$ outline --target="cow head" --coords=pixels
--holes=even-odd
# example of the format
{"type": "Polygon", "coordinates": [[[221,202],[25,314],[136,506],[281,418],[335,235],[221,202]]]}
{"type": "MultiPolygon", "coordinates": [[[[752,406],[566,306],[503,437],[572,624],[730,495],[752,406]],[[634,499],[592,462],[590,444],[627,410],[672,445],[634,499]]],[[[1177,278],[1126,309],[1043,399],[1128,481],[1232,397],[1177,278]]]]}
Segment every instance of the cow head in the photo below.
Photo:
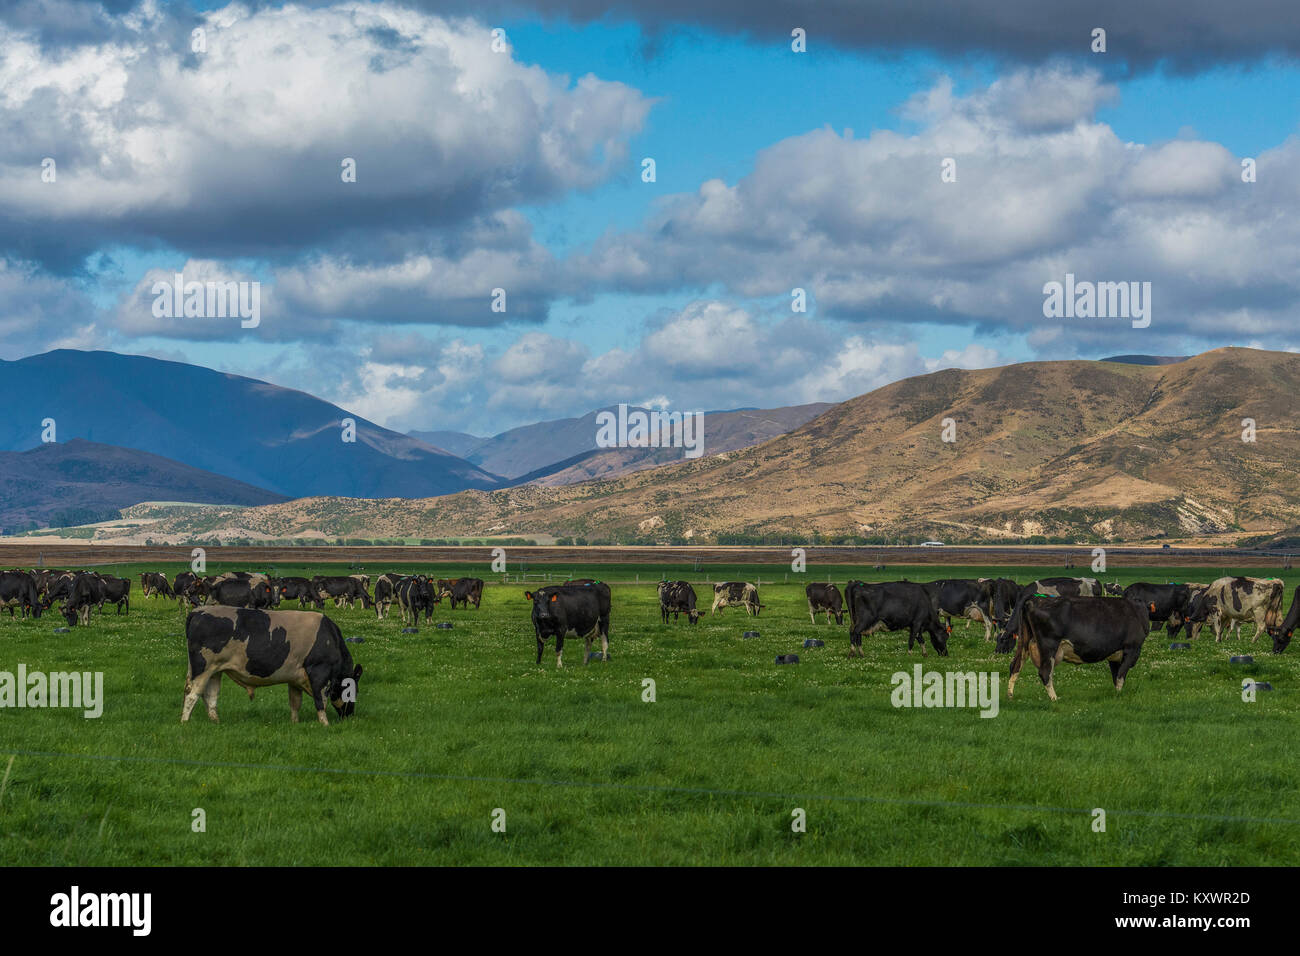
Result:
{"type": "Polygon", "coordinates": [[[347,675],[345,670],[343,678],[338,681],[337,691],[339,696],[331,699],[331,703],[340,718],[347,718],[355,713],[355,695],[363,669],[361,665],[357,664],[351,674],[347,675]],[[352,681],[351,692],[352,700],[343,700],[346,681],[350,679],[352,681]]]}
{"type": "Polygon", "coordinates": [[[1122,586],[1117,583],[1111,582],[1107,582],[1103,586],[1106,593],[1115,596],[1121,596],[1124,590],[1122,586]]]}
{"type": "Polygon", "coordinates": [[[1291,641],[1294,632],[1294,628],[1284,630],[1282,626],[1267,627],[1267,631],[1273,642],[1273,653],[1278,654],[1282,653],[1287,647],[1291,641]]]}
{"type": "Polygon", "coordinates": [[[67,622],[71,626],[75,626],[78,621],[78,613],[76,609],[72,607],[67,602],[61,606],[60,611],[67,622]]]}
{"type": "Polygon", "coordinates": [[[700,611],[692,607],[688,612],[688,616],[691,624],[696,624],[700,617],[700,611]]]}

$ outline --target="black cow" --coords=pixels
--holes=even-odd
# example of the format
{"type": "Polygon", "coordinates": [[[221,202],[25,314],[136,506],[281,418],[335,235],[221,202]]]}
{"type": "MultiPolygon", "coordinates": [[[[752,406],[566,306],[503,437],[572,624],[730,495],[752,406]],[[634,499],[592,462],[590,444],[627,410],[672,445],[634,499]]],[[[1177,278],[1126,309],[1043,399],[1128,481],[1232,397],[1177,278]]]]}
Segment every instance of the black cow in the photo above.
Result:
{"type": "Polygon", "coordinates": [[[849,593],[851,626],[849,656],[863,656],[861,645],[862,634],[882,630],[909,630],[908,654],[915,642],[920,644],[923,656],[926,654],[924,634],[928,632],[938,653],[946,657],[948,632],[942,625],[930,597],[920,584],[909,582],[894,582],[878,584],[864,584],[852,581],[847,589],[849,593]]]}
{"type": "Polygon", "coordinates": [[[159,572],[142,572],[140,576],[141,588],[144,597],[151,598],[161,595],[169,598],[174,596],[173,591],[167,580],[166,574],[159,572]]]}
{"type": "Polygon", "coordinates": [[[362,601],[363,608],[371,609],[373,602],[362,583],[353,576],[317,576],[312,579],[311,584],[317,595],[319,607],[327,599],[333,599],[336,607],[345,606],[351,608],[358,599],[362,601]]]}
{"type": "Polygon", "coordinates": [[[191,571],[185,571],[176,575],[173,581],[172,588],[173,595],[178,601],[178,603],[184,603],[186,593],[193,585],[196,581],[200,580],[199,575],[191,571]]]}
{"type": "Polygon", "coordinates": [[[477,610],[480,605],[484,581],[477,578],[459,578],[452,581],[449,588],[439,592],[439,599],[449,597],[452,610],[456,609],[458,602],[467,609],[471,602],[477,610]]]}
{"type": "Polygon", "coordinates": [[[593,636],[601,637],[601,660],[609,660],[609,632],[611,597],[609,586],[601,581],[586,585],[561,585],[545,587],[535,592],[524,591],[526,599],[533,601],[532,618],[535,629],[538,665],[547,638],[555,637],[557,668],[562,667],[562,648],[565,636],[582,637],[587,647],[583,663],[589,661],[593,636]]]}
{"type": "Polygon", "coordinates": [[[1021,586],[1013,580],[1004,578],[979,579],[981,584],[990,584],[992,613],[995,623],[1003,627],[1013,612],[1020,595],[1021,586]]]}
{"type": "Polygon", "coordinates": [[[1193,589],[1185,584],[1156,584],[1137,582],[1123,589],[1121,596],[1148,609],[1150,619],[1153,631],[1160,624],[1165,625],[1168,632],[1173,637],[1186,622],[1185,616],[1193,597],[1193,589]]]}
{"type": "Polygon", "coordinates": [[[131,583],[129,579],[120,578],[110,575],[97,575],[100,579],[102,586],[99,605],[101,611],[105,603],[114,603],[119,614],[125,612],[129,614],[129,598],[131,583]]]}
{"type": "Polygon", "coordinates": [[[277,597],[277,603],[292,600],[298,600],[300,610],[309,604],[319,609],[324,606],[310,580],[303,577],[276,578],[271,582],[277,597]]]}
{"type": "Polygon", "coordinates": [[[70,582],[61,612],[69,625],[88,625],[92,607],[100,607],[104,601],[104,584],[98,575],[90,572],[77,572],[70,582]]]}
{"type": "Polygon", "coordinates": [[[1045,597],[1026,595],[1020,601],[995,648],[1000,654],[1015,648],[1007,689],[1010,700],[1026,653],[1036,665],[1051,700],[1058,700],[1053,683],[1054,667],[1062,660],[1077,663],[1109,662],[1116,691],[1122,690],[1126,675],[1136,662],[1150,627],[1149,608],[1130,600],[1098,601],[1088,597],[1045,597]]]}
{"type": "Polygon", "coordinates": [[[200,696],[204,699],[210,720],[218,721],[217,706],[222,673],[252,693],[254,687],[288,683],[292,722],[297,722],[303,692],[311,695],[320,723],[329,725],[324,702],[328,699],[341,718],[355,713],[355,692],[363,667],[354,664],[337,624],[317,612],[264,610],[229,607],[211,607],[193,611],[186,618],[187,672],[181,722],[187,721],[200,696]]]}
{"type": "Polygon", "coordinates": [[[992,596],[993,588],[991,583],[972,579],[945,579],[921,585],[931,597],[932,603],[947,631],[951,633],[951,621],[952,617],[967,618],[984,624],[986,642],[992,639],[992,596]]]}
{"type": "Polygon", "coordinates": [[[265,609],[277,604],[275,592],[265,580],[250,585],[250,582],[234,579],[219,581],[212,589],[211,598],[213,604],[225,606],[265,609]]]}
{"type": "Polygon", "coordinates": [[[668,582],[664,581],[659,584],[658,589],[661,607],[662,622],[667,623],[670,612],[676,622],[680,613],[687,613],[690,624],[696,624],[701,616],[696,606],[697,596],[692,585],[685,581],[668,582]]]}
{"type": "Polygon", "coordinates": [[[24,618],[31,612],[32,618],[39,618],[43,609],[34,577],[25,571],[5,571],[0,574],[0,607],[9,608],[12,619],[15,609],[19,609],[24,618]]]}
{"type": "Polygon", "coordinates": [[[1297,588],[1293,595],[1293,600],[1290,610],[1281,624],[1274,628],[1269,629],[1269,633],[1273,640],[1273,653],[1282,653],[1292,640],[1293,633],[1300,624],[1300,587],[1297,588]]]}
{"type": "Polygon", "coordinates": [[[833,615],[837,624],[843,626],[843,598],[837,586],[833,584],[815,584],[811,583],[806,586],[805,591],[810,617],[815,625],[817,613],[825,612],[828,625],[833,615]]]}

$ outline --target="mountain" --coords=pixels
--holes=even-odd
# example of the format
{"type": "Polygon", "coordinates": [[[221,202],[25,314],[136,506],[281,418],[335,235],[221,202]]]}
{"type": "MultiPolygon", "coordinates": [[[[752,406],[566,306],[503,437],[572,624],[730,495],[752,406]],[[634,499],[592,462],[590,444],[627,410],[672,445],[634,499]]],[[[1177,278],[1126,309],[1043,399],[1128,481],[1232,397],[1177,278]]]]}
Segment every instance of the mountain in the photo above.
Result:
{"type": "Polygon", "coordinates": [[[467,458],[470,453],[490,439],[465,433],[452,431],[409,431],[407,436],[462,458],[467,458]]]}
{"type": "Polygon", "coordinates": [[[25,452],[0,451],[0,529],[9,532],[34,526],[82,524],[116,517],[119,509],[145,501],[161,500],[242,505],[256,505],[285,500],[284,496],[144,452],[75,439],[63,444],[47,443],[25,452]]]}
{"type": "MultiPolygon", "coordinates": [[[[553,485],[574,483],[597,477],[609,477],[682,459],[682,450],[670,448],[629,448],[597,449],[597,416],[606,411],[617,414],[617,406],[610,406],[576,418],[554,420],[518,427],[486,439],[454,432],[410,432],[411,436],[463,457],[486,470],[511,479],[512,483],[536,482],[553,485]]],[[[704,434],[710,451],[728,451],[755,444],[799,426],[832,407],[827,402],[762,410],[749,409],[704,413],[704,434]]],[[[629,412],[640,407],[630,405],[629,412]]]]}
{"type": "MultiPolygon", "coordinates": [[[[971,540],[1041,535],[1106,540],[1271,534],[1300,524],[1300,429],[1300,355],[1229,347],[1163,366],[1087,361],[1034,362],[981,370],[946,370],[897,382],[838,405],[793,431],[750,448],[705,457],[602,480],[558,487],[528,485],[493,491],[471,491],[420,501],[367,502],[335,498],[264,506],[239,513],[239,524],[278,535],[302,527],[367,528],[373,535],[422,534],[552,534],[625,541],[632,539],[714,541],[721,537],[843,535],[878,538],[906,535],[971,540]],[[956,423],[956,442],[942,441],[946,418],[956,423]],[[1253,437],[1242,422],[1253,419],[1253,437]]],[[[214,509],[169,529],[180,535],[218,530],[229,518],[214,509]]]]}
{"type": "Polygon", "coordinates": [[[0,427],[0,450],[22,451],[40,444],[43,420],[54,418],[57,441],[75,438],[147,452],[286,496],[335,495],[366,497],[389,495],[420,497],[501,485],[500,478],[469,462],[413,438],[386,429],[311,395],[252,379],[180,363],[103,351],[57,350],[0,365],[0,401],[7,410],[0,427]],[[356,421],[356,442],[343,442],[341,422],[348,417],[356,421]]]}

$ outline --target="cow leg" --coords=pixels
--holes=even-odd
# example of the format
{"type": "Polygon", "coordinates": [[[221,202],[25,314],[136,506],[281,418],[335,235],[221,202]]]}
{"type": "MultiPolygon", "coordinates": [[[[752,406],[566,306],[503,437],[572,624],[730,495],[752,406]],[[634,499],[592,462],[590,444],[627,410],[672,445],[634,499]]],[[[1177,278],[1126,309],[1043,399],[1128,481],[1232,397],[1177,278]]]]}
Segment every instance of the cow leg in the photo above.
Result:
{"type": "Polygon", "coordinates": [[[212,679],[208,680],[203,688],[203,695],[209,718],[214,722],[219,722],[218,718],[217,707],[221,684],[221,676],[219,673],[214,675],[212,679]]]}
{"type": "Polygon", "coordinates": [[[210,671],[206,671],[195,678],[188,679],[186,683],[185,696],[181,718],[181,722],[187,722],[194,707],[201,696],[205,696],[206,686],[211,679],[212,675],[210,671]]]}
{"type": "Polygon", "coordinates": [[[813,624],[817,623],[814,609],[813,605],[811,601],[808,601],[808,606],[810,618],[813,624]]]}
{"type": "Polygon", "coordinates": [[[556,639],[557,669],[562,667],[562,647],[564,638],[562,634],[557,634],[556,639]]]}
{"type": "Polygon", "coordinates": [[[1059,643],[1055,649],[1049,646],[1040,648],[1038,667],[1041,678],[1046,688],[1050,699],[1054,702],[1058,700],[1053,683],[1055,665],[1064,657],[1064,645],[1059,643]]]}
{"type": "Polygon", "coordinates": [[[602,660],[609,661],[609,656],[608,648],[609,644],[609,639],[607,631],[601,633],[602,660]]]}
{"type": "Polygon", "coordinates": [[[302,698],[302,690],[294,685],[289,683],[288,688],[289,701],[291,712],[291,722],[295,724],[299,723],[299,714],[302,698]]]}
{"type": "Polygon", "coordinates": [[[1029,642],[1026,636],[1018,636],[1016,647],[1010,667],[1007,691],[1008,700],[1014,696],[1014,687],[1022,667],[1024,658],[1029,642]]]}
{"type": "Polygon", "coordinates": [[[585,645],[584,658],[584,665],[589,663],[589,659],[591,654],[592,638],[592,634],[589,632],[584,638],[585,645]]]}

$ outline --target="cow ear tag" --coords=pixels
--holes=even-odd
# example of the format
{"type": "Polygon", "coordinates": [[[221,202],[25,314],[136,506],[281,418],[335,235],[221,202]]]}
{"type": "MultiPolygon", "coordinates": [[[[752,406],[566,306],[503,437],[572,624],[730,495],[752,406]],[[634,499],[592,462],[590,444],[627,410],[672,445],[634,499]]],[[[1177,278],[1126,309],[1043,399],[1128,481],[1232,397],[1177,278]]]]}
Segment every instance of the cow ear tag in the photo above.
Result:
{"type": "Polygon", "coordinates": [[[552,595],[550,599],[551,602],[553,603],[557,601],[558,595],[552,595]]]}

